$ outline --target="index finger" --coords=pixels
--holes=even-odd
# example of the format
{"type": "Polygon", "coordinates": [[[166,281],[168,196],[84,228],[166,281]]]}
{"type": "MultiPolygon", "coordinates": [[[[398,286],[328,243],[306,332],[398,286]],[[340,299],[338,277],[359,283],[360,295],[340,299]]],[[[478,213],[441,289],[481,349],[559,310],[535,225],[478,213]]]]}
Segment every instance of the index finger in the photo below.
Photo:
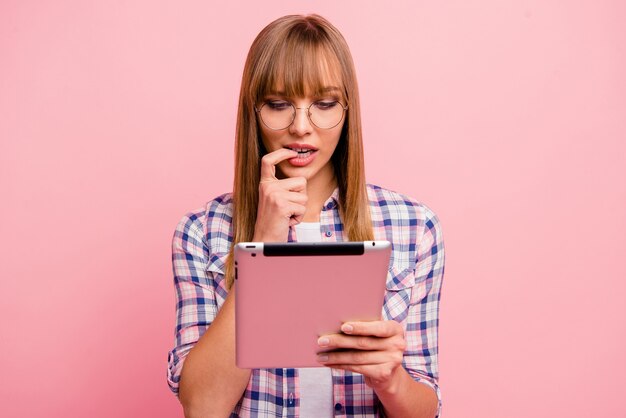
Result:
{"type": "Polygon", "coordinates": [[[267,154],[261,158],[261,180],[267,179],[276,180],[275,173],[275,166],[284,160],[291,158],[297,155],[297,152],[286,148],[282,148],[267,154]]]}
{"type": "Polygon", "coordinates": [[[373,336],[380,337],[390,337],[397,334],[402,334],[403,332],[402,326],[398,323],[392,320],[385,321],[371,321],[363,322],[365,321],[346,322],[341,327],[341,331],[346,334],[351,335],[373,336]]]}

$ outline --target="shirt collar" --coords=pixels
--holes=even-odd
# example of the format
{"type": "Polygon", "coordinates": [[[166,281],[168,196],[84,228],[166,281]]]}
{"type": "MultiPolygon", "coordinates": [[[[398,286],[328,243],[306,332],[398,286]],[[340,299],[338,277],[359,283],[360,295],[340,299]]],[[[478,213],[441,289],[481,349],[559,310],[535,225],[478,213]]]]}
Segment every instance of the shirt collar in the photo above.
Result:
{"type": "Polygon", "coordinates": [[[334,190],[330,197],[326,200],[322,209],[323,210],[329,210],[333,209],[338,206],[339,198],[339,191],[338,187],[334,189],[334,190]]]}

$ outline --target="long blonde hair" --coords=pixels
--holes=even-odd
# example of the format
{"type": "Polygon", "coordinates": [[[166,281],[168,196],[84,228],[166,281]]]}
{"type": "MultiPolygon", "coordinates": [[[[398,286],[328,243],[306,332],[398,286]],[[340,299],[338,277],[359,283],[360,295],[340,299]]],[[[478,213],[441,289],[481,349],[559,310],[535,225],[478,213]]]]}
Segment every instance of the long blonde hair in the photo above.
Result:
{"type": "Polygon", "coordinates": [[[260,160],[263,150],[254,107],[268,94],[280,88],[289,97],[303,96],[308,92],[318,94],[331,80],[338,82],[348,108],[340,139],[332,159],[339,192],[339,212],[343,223],[344,235],[351,241],[373,240],[373,234],[365,178],[358,87],[352,58],[347,43],[339,31],[321,16],[313,14],[308,16],[292,15],[281,17],[264,28],[255,39],[247,56],[242,79],[238,108],[235,153],[235,171],[233,193],[233,243],[226,264],[225,276],[228,289],[232,285],[234,277],[234,263],[233,250],[236,243],[252,240],[256,222],[260,176],[260,160]]]}

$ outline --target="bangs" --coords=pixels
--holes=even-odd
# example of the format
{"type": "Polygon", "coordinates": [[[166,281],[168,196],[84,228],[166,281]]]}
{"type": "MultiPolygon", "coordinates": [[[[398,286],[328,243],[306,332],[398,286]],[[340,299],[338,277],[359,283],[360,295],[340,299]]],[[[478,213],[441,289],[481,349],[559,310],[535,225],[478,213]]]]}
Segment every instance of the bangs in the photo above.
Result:
{"type": "Polygon", "coordinates": [[[331,95],[346,103],[347,99],[345,84],[342,75],[342,66],[339,59],[329,44],[309,31],[305,31],[301,33],[294,33],[273,49],[257,70],[260,77],[256,91],[252,92],[252,96],[257,103],[261,101],[268,95],[274,94],[289,97],[320,96],[331,95]]]}

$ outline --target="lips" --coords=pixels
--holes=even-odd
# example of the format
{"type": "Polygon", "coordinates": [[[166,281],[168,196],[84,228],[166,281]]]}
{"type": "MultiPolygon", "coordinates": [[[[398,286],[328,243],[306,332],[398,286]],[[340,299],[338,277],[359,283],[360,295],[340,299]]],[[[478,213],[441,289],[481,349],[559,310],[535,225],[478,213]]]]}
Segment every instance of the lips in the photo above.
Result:
{"type": "Polygon", "coordinates": [[[297,156],[288,160],[293,166],[302,167],[307,165],[312,162],[318,150],[314,147],[310,145],[306,144],[290,144],[284,147],[297,152],[298,154],[297,156]]]}
{"type": "Polygon", "coordinates": [[[308,157],[312,155],[313,153],[317,151],[318,150],[314,147],[310,145],[306,144],[292,144],[285,146],[285,148],[298,152],[298,157],[295,158],[303,159],[308,157]]]}
{"type": "Polygon", "coordinates": [[[317,151],[317,148],[307,144],[290,144],[283,147],[300,153],[304,153],[310,151],[317,151]]]}

